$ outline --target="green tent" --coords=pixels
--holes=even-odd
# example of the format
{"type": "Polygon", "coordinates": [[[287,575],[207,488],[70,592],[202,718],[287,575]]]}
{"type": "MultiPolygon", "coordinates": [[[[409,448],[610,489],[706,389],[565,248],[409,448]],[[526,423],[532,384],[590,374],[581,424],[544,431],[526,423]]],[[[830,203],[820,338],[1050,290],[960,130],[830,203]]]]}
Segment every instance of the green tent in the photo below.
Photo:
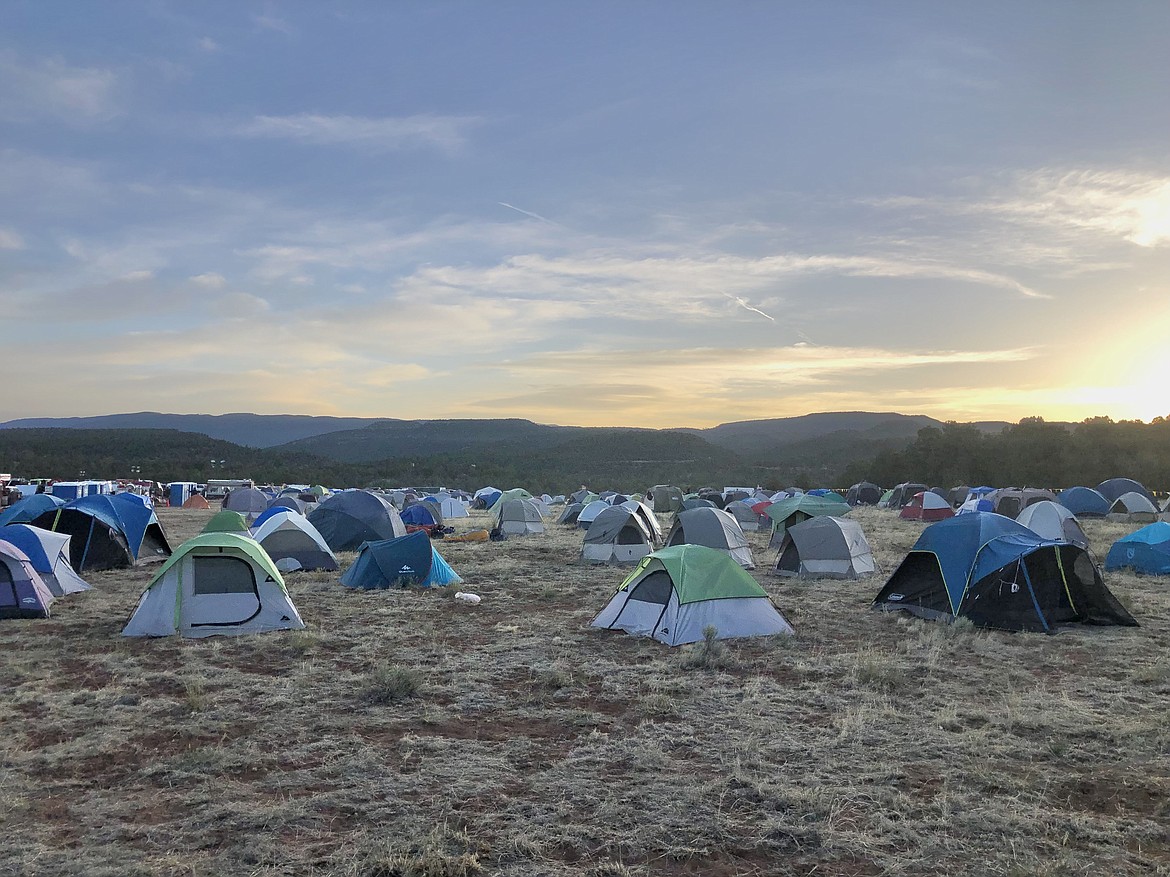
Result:
{"type": "Polygon", "coordinates": [[[687,544],[662,549],[646,556],[625,580],[607,605],[592,622],[592,626],[605,629],[622,629],[631,634],[650,636],[670,646],[703,640],[705,627],[715,627],[719,639],[794,633],[792,628],[755,579],[725,553],[704,546],[687,544]]]}
{"type": "Polygon", "coordinates": [[[240,533],[247,535],[249,529],[246,518],[239,512],[230,510],[223,510],[212,516],[201,532],[205,534],[210,533],[240,533]]]}
{"type": "Polygon", "coordinates": [[[817,516],[842,516],[851,512],[851,507],[842,500],[838,501],[823,497],[802,494],[778,501],[767,507],[765,513],[773,520],[773,529],[769,547],[778,547],[781,543],[788,527],[817,516]]]}

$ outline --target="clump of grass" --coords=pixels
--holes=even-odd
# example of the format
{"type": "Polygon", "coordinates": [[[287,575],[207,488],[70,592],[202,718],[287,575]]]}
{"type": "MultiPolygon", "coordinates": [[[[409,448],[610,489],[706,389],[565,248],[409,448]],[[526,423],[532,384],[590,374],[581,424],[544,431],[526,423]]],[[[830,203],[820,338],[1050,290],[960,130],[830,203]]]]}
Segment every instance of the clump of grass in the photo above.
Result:
{"type": "Polygon", "coordinates": [[[860,685],[879,690],[891,692],[899,690],[906,686],[907,680],[904,670],[890,659],[873,653],[859,655],[855,673],[856,681],[860,685]]]}
{"type": "Polygon", "coordinates": [[[287,653],[298,658],[303,657],[319,645],[319,637],[315,633],[306,630],[290,631],[283,638],[282,645],[287,653]]]}
{"type": "Polygon", "coordinates": [[[381,705],[396,703],[414,697],[420,692],[423,682],[422,674],[417,670],[396,665],[380,665],[372,671],[363,690],[363,699],[370,703],[381,705]]]}
{"type": "Polygon", "coordinates": [[[539,687],[554,691],[571,687],[574,683],[572,673],[560,667],[544,667],[536,670],[533,674],[533,680],[539,687]]]}
{"type": "Polygon", "coordinates": [[[483,873],[483,866],[479,860],[477,852],[473,851],[470,838],[465,831],[453,831],[444,824],[433,829],[418,848],[409,852],[391,852],[387,855],[367,864],[361,873],[363,877],[468,877],[483,873]]]}
{"type": "Polygon", "coordinates": [[[184,679],[184,687],[185,701],[188,708],[192,713],[200,712],[207,708],[209,700],[204,679],[198,675],[184,679]]]}
{"type": "Polygon", "coordinates": [[[942,629],[950,636],[959,636],[971,634],[975,634],[979,629],[970,618],[962,617],[956,617],[942,629]]]}
{"type": "Polygon", "coordinates": [[[713,670],[724,669],[734,666],[734,661],[729,654],[725,645],[717,639],[719,630],[713,625],[708,625],[703,629],[704,639],[687,650],[680,661],[680,666],[684,669],[690,670],[694,669],[713,670]]]}
{"type": "Polygon", "coordinates": [[[623,863],[610,860],[606,860],[595,864],[585,872],[590,877],[634,877],[638,872],[623,863]]]}

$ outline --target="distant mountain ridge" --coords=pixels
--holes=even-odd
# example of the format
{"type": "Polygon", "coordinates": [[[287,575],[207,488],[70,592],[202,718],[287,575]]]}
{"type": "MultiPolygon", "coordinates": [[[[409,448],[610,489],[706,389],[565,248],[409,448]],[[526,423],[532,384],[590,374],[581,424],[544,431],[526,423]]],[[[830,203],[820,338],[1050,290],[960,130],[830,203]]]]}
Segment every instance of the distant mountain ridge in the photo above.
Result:
{"type": "MultiPolygon", "coordinates": [[[[154,411],[131,414],[112,414],[87,417],[32,417],[0,423],[0,429],[171,429],[208,436],[249,448],[275,448],[320,456],[341,462],[367,462],[411,455],[455,453],[485,446],[520,451],[545,449],[590,433],[593,428],[552,426],[521,419],[402,420],[391,417],[343,417],[285,414],[162,414],[154,411]]],[[[763,420],[735,421],[704,429],[644,430],[688,433],[739,456],[759,460],[782,455],[788,447],[831,435],[839,451],[848,446],[851,455],[914,440],[919,428],[944,426],[933,417],[882,412],[831,412],[763,420]]],[[[980,431],[993,431],[1008,424],[979,423],[980,431]]]]}

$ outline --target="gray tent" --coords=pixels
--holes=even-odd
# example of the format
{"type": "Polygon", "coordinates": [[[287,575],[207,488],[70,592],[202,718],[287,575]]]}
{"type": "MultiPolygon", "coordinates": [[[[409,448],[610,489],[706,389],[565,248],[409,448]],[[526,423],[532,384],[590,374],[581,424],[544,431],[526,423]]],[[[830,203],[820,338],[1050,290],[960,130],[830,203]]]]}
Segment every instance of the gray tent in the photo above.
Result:
{"type": "Polygon", "coordinates": [[[724,552],[743,567],[754,570],[755,566],[745,535],[733,516],[723,510],[703,507],[679,512],[666,539],[666,546],[689,544],[701,545],[724,552]]]}
{"type": "Polygon", "coordinates": [[[684,498],[680,488],[670,485],[656,485],[647,492],[647,497],[654,512],[667,512],[676,513],[682,510],[684,498]]]}
{"type": "Polygon", "coordinates": [[[258,488],[238,488],[230,491],[224,498],[222,504],[222,509],[236,511],[247,516],[255,516],[266,510],[270,503],[270,497],[258,488]]]}
{"type": "Polygon", "coordinates": [[[604,511],[595,518],[585,535],[581,554],[584,559],[599,562],[635,563],[653,550],[652,537],[640,515],[622,506],[617,506],[604,511]]]}
{"type": "Polygon", "coordinates": [[[536,503],[529,499],[516,498],[499,501],[496,513],[496,526],[504,535],[531,535],[544,533],[545,529],[541,513],[536,503]]]}
{"type": "Polygon", "coordinates": [[[1056,496],[1051,490],[1032,488],[1013,488],[1009,487],[998,490],[988,495],[986,499],[991,502],[996,513],[1012,518],[1016,518],[1024,508],[1035,503],[1046,501],[1056,501],[1056,496]]]}
{"type": "Polygon", "coordinates": [[[725,510],[732,515],[745,533],[759,530],[760,526],[759,516],[745,500],[737,500],[728,504],[725,510]]]}
{"type": "Polygon", "coordinates": [[[566,506],[556,521],[557,524],[575,525],[579,514],[584,509],[585,505],[580,502],[573,502],[566,506]]]}
{"type": "Polygon", "coordinates": [[[1158,506],[1143,494],[1135,491],[1131,491],[1121,495],[1112,504],[1106,519],[1111,521],[1122,522],[1149,523],[1157,520],[1159,512],[1158,506]]]}
{"type": "Polygon", "coordinates": [[[660,524],[656,516],[646,504],[631,499],[621,504],[620,508],[624,508],[640,517],[651,538],[652,542],[656,544],[662,542],[663,536],[660,524]]]}
{"type": "Polygon", "coordinates": [[[780,575],[802,577],[854,578],[874,573],[875,566],[870,547],[860,525],[856,521],[830,516],[817,516],[787,528],[780,547],[774,572],[780,575]]]}

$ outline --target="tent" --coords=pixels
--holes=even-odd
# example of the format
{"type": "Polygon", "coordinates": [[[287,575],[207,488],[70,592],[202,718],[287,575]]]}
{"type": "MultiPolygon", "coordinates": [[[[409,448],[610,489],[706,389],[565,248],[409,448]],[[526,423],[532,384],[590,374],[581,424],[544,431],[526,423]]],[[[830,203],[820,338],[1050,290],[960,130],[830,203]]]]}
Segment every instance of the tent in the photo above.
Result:
{"type": "Polygon", "coordinates": [[[632,499],[625,501],[621,506],[637,515],[644,523],[654,545],[663,541],[663,534],[660,523],[652,510],[644,503],[638,500],[632,499]]]}
{"type": "Polygon", "coordinates": [[[1135,491],[1120,495],[1111,505],[1106,519],[1117,522],[1133,522],[1146,523],[1156,521],[1160,510],[1157,505],[1143,494],[1135,491]]]}
{"type": "Polygon", "coordinates": [[[647,492],[648,503],[654,512],[669,512],[676,513],[682,510],[684,500],[682,491],[678,487],[671,485],[656,485],[647,492]]]}
{"type": "Polygon", "coordinates": [[[1042,501],[1028,506],[1016,517],[1017,521],[1044,538],[1053,541],[1066,541],[1085,549],[1089,549],[1089,540],[1079,524],[1075,515],[1060,503],[1049,501],[1042,501]]]}
{"type": "Polygon", "coordinates": [[[444,519],[464,518],[469,516],[467,508],[463,501],[449,497],[441,500],[439,504],[441,514],[444,519]]]}
{"type": "Polygon", "coordinates": [[[165,636],[178,633],[186,637],[204,637],[216,635],[239,635],[286,629],[301,629],[305,626],[290,598],[280,572],[265,552],[255,541],[242,534],[220,532],[202,534],[182,544],[171,558],[160,568],[143,593],[133,614],[122,632],[123,636],[165,636]]]}
{"type": "Polygon", "coordinates": [[[845,500],[850,506],[863,505],[875,505],[880,501],[883,492],[879,486],[871,482],[860,482],[851,486],[846,493],[845,500]]]}
{"type": "Polygon", "coordinates": [[[1144,495],[1151,503],[1156,504],[1156,500],[1152,493],[1143,485],[1139,482],[1129,478],[1120,477],[1106,480],[1097,485],[1097,491],[1111,504],[1125,493],[1134,492],[1144,495]]]}
{"type": "Polygon", "coordinates": [[[61,533],[56,533],[25,524],[14,524],[3,528],[0,537],[23,552],[36,572],[54,597],[60,597],[87,590],[91,587],[73,569],[69,562],[69,546],[71,536],[61,533]]]}
{"type": "Polygon", "coordinates": [[[899,514],[900,518],[910,520],[937,521],[954,516],[954,511],[946,499],[933,492],[918,492],[902,508],[899,514]]]}
{"type": "Polygon", "coordinates": [[[891,488],[883,493],[877,504],[877,508],[889,508],[895,494],[895,490],[891,488]]]}
{"type": "Polygon", "coordinates": [[[957,510],[956,514],[966,514],[976,512],[994,512],[994,506],[993,502],[984,496],[970,496],[962,503],[957,510]]]}
{"type": "Polygon", "coordinates": [[[920,492],[924,492],[929,489],[926,484],[911,482],[905,482],[896,485],[887,501],[887,508],[899,509],[912,499],[914,495],[920,492]]]}
{"type": "Polygon", "coordinates": [[[1051,490],[1032,488],[1014,488],[1010,487],[999,489],[985,496],[993,505],[993,510],[998,514],[1014,518],[1027,506],[1039,502],[1056,500],[1056,496],[1051,490]]]}
{"type": "Polygon", "coordinates": [[[733,516],[726,511],[712,508],[699,508],[681,512],[677,515],[666,540],[667,547],[687,544],[704,546],[726,554],[737,563],[748,569],[754,569],[755,565],[746,537],[733,516]]]}
{"type": "Polygon", "coordinates": [[[318,531],[333,552],[357,550],[363,542],[384,540],[406,535],[406,528],[393,504],[383,497],[366,490],[352,490],[333,494],[317,503],[308,516],[308,520],[318,531]]]}
{"type": "Polygon", "coordinates": [[[514,498],[512,499],[502,499],[496,504],[495,527],[505,535],[532,535],[544,533],[545,529],[541,513],[535,502],[529,499],[514,498]]]}
{"type": "Polygon", "coordinates": [[[871,574],[876,570],[871,550],[860,524],[844,518],[829,516],[819,516],[811,518],[787,528],[781,544],[774,570],[779,575],[801,577],[854,578],[871,574]]]}
{"type": "Polygon", "coordinates": [[[1081,486],[1076,486],[1061,491],[1057,497],[1057,502],[1079,517],[1103,517],[1108,514],[1111,502],[1095,489],[1081,486]]]}
{"type": "Polygon", "coordinates": [[[851,508],[848,504],[802,494],[775,502],[766,509],[766,513],[771,520],[773,529],[769,547],[778,547],[782,541],[786,528],[809,518],[820,516],[841,516],[847,514],[851,508]]]}
{"type": "Polygon", "coordinates": [[[236,511],[248,516],[257,515],[265,510],[272,499],[260,489],[253,487],[251,488],[237,488],[229,492],[224,498],[221,505],[221,509],[236,511]]]}
{"type": "Polygon", "coordinates": [[[163,560],[171,555],[171,549],[155,512],[132,494],[124,493],[113,495],[90,495],[72,501],[54,510],[47,511],[31,522],[36,527],[70,535],[70,564],[76,572],[130,567],[136,564],[163,560]]]}
{"type": "Polygon", "coordinates": [[[576,519],[577,526],[583,529],[587,529],[594,519],[600,514],[611,506],[603,500],[598,499],[586,504],[578,513],[576,519]]]}
{"type": "Polygon", "coordinates": [[[65,505],[64,500],[50,494],[34,494],[17,502],[0,513],[0,527],[16,523],[29,523],[47,511],[55,509],[65,505]]]}
{"type": "Polygon", "coordinates": [[[460,578],[443,559],[424,532],[417,531],[398,538],[364,543],[352,565],[341,575],[341,583],[347,587],[368,590],[415,585],[439,587],[462,582],[460,578]]]}
{"type": "Polygon", "coordinates": [[[27,555],[12,543],[0,539],[0,619],[27,618],[49,618],[49,608],[55,598],[32,565],[27,555]]]}
{"type": "Polygon", "coordinates": [[[290,510],[283,510],[268,516],[252,530],[252,538],[260,544],[280,571],[287,572],[298,570],[318,570],[331,571],[339,569],[337,559],[321,535],[306,517],[290,510]]]}
{"type": "Polygon", "coordinates": [[[431,506],[423,502],[417,502],[405,508],[400,515],[404,524],[409,526],[432,527],[441,524],[441,515],[438,521],[431,506]]]}
{"type": "Polygon", "coordinates": [[[885,611],[902,610],[923,618],[949,620],[963,616],[979,626],[1009,630],[1050,631],[1058,624],[1073,622],[1135,626],[1136,622],[1107,589],[1087,552],[1078,546],[1044,539],[1014,520],[994,513],[983,512],[957,516],[929,525],[874,600],[874,607],[885,611]]]}
{"type": "Polygon", "coordinates": [[[670,646],[703,640],[705,627],[715,627],[717,639],[792,634],[793,629],[759,584],[726,554],[700,545],[679,545],[658,550],[643,558],[635,570],[623,582],[613,597],[592,623],[593,628],[620,629],[634,635],[649,636],[670,646]]]}
{"type": "Polygon", "coordinates": [[[201,494],[196,493],[191,495],[183,504],[182,508],[190,510],[206,510],[210,509],[210,505],[206,498],[201,494]]]}
{"type": "Polygon", "coordinates": [[[682,510],[687,511],[699,508],[719,508],[713,501],[695,496],[685,499],[682,505],[682,510]]]}
{"type": "Polygon", "coordinates": [[[582,549],[582,558],[592,561],[603,562],[633,563],[648,555],[653,549],[653,538],[640,515],[622,506],[617,506],[606,510],[597,516],[586,531],[582,549]]]}
{"type": "Polygon", "coordinates": [[[1105,561],[1105,570],[1117,570],[1129,568],[1139,573],[1149,575],[1170,575],[1170,523],[1158,521],[1140,529],[1116,541],[1108,551],[1105,561]]]}
{"type": "Polygon", "coordinates": [[[303,515],[307,515],[309,510],[310,505],[316,504],[316,497],[311,503],[301,498],[297,495],[282,494],[270,501],[267,510],[263,512],[252,522],[254,527],[268,512],[275,510],[285,509],[293,511],[303,515]]]}
{"type": "Polygon", "coordinates": [[[748,502],[740,500],[729,503],[725,510],[732,515],[745,533],[757,531],[760,527],[759,516],[748,502]]]}
{"type": "Polygon", "coordinates": [[[573,502],[566,505],[556,522],[557,524],[576,525],[578,516],[585,506],[579,502],[573,502]]]}
{"type": "Polygon", "coordinates": [[[201,533],[225,532],[241,533],[247,535],[249,530],[247,521],[243,514],[237,511],[224,509],[212,516],[203,527],[201,533]]]}

